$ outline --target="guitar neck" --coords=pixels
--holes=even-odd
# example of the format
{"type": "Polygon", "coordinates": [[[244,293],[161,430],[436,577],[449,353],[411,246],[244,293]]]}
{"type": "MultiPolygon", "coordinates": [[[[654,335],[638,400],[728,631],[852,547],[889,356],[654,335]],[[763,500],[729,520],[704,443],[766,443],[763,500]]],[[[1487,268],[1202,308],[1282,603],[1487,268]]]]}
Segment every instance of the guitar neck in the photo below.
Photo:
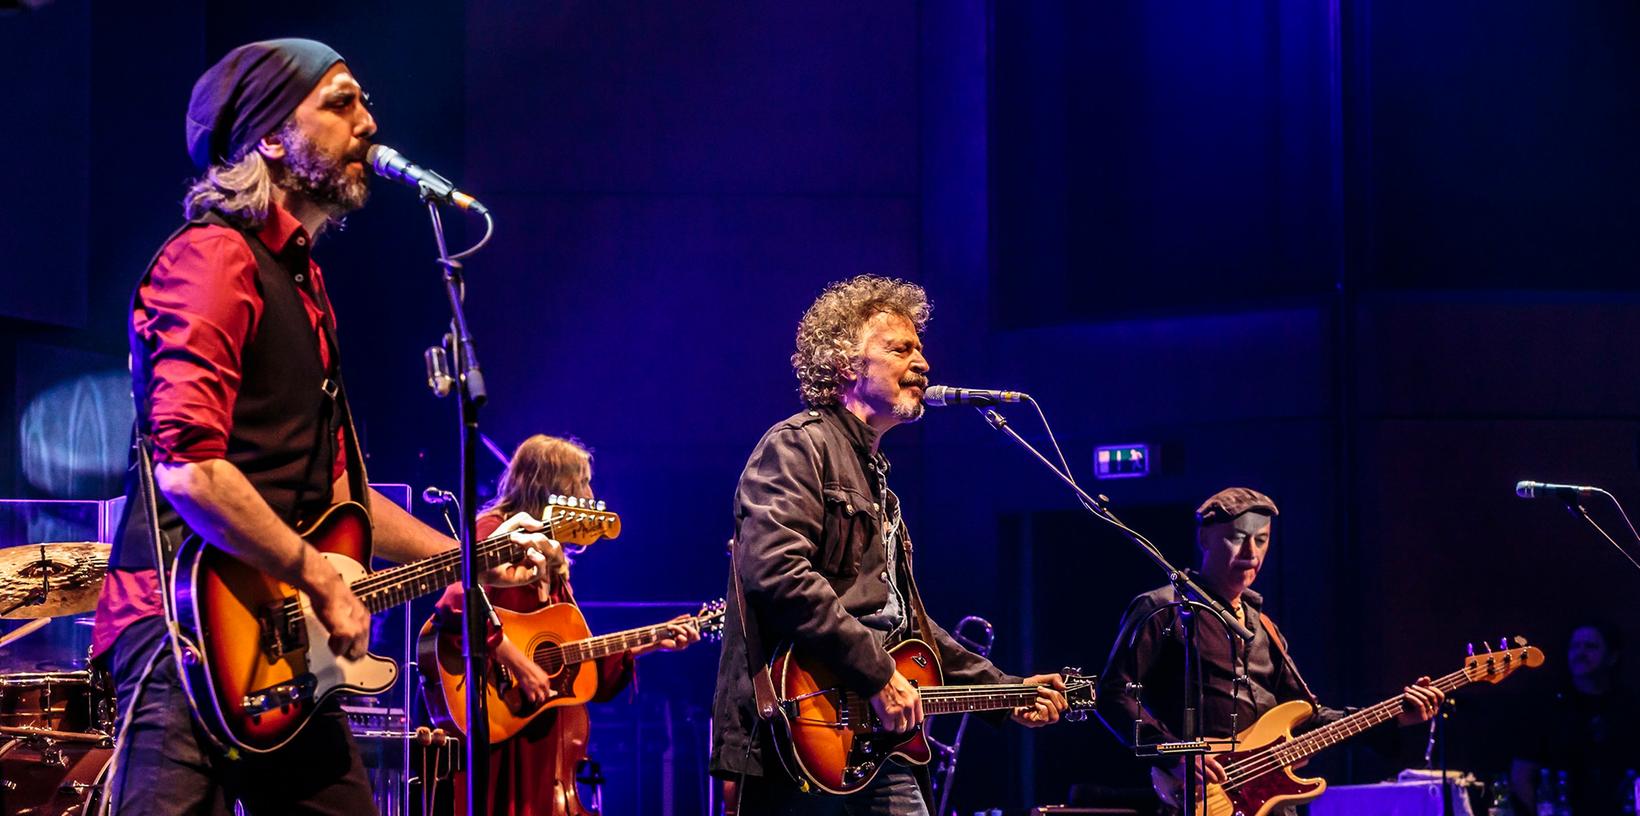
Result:
{"type": "MultiPolygon", "coordinates": [[[[626,630],[562,644],[559,652],[563,665],[570,665],[598,659],[656,643],[667,637],[674,621],[626,630]]],[[[701,622],[700,615],[675,622],[684,625],[701,622]]],[[[536,662],[548,668],[552,668],[546,658],[537,657],[536,662]]]]}
{"type": "MultiPolygon", "coordinates": [[[[352,589],[371,613],[378,613],[441,589],[461,579],[461,549],[457,547],[434,556],[376,572],[352,584],[352,589]]],[[[482,571],[522,559],[526,547],[513,541],[510,533],[503,533],[480,541],[475,546],[475,569],[482,571]]]]}
{"type": "Polygon", "coordinates": [[[918,688],[925,714],[929,715],[1011,709],[1034,704],[1038,696],[1039,686],[1034,684],[1000,684],[994,685],[950,686],[930,686],[918,688]]]}
{"type": "MultiPolygon", "coordinates": [[[[1293,764],[1323,750],[1396,718],[1403,711],[1401,695],[1397,695],[1356,712],[1334,722],[1310,731],[1273,749],[1283,765],[1293,764]]],[[[1462,669],[1435,680],[1432,684],[1449,694],[1473,682],[1462,669]]]]}

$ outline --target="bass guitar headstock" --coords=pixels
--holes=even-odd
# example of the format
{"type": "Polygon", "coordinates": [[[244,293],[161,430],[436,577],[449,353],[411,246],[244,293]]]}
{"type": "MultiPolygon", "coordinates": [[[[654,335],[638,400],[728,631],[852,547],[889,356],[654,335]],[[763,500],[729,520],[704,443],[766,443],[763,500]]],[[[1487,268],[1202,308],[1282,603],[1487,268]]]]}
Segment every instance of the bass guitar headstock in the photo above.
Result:
{"type": "Polygon", "coordinates": [[[621,521],[617,514],[607,510],[603,501],[554,494],[549,496],[547,505],[540,518],[546,526],[546,534],[561,544],[584,547],[600,540],[618,538],[621,531],[621,521]]]}
{"type": "Polygon", "coordinates": [[[1521,668],[1536,668],[1542,665],[1545,659],[1543,652],[1535,646],[1529,646],[1523,636],[1515,636],[1512,644],[1508,639],[1500,640],[1498,650],[1493,651],[1488,643],[1482,642],[1485,652],[1477,654],[1473,643],[1469,647],[1469,655],[1465,661],[1463,670],[1470,682],[1485,682],[1497,684],[1521,668]]]}

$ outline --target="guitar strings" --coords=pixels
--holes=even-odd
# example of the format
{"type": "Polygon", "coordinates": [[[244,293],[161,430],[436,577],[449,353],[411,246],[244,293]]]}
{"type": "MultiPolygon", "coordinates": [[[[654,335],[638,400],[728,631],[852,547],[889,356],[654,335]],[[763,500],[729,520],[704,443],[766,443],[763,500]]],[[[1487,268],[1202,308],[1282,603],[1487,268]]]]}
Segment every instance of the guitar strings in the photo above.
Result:
{"type": "Polygon", "coordinates": [[[616,653],[656,638],[672,625],[703,624],[715,617],[720,617],[724,614],[721,609],[709,613],[696,615],[688,619],[625,630],[600,636],[595,636],[563,644],[546,643],[536,647],[532,654],[532,661],[547,669],[546,656],[556,647],[559,651],[561,665],[572,665],[616,653]],[[634,640],[630,646],[623,644],[626,639],[634,640]]]}
{"type": "MultiPolygon", "coordinates": [[[[456,547],[425,559],[374,573],[354,584],[355,592],[370,593],[389,583],[399,583],[404,576],[425,574],[444,570],[451,566],[451,562],[460,561],[461,548],[456,547]]],[[[482,540],[475,545],[475,556],[492,556],[511,540],[512,531],[508,531],[482,540]]],[[[548,537],[554,539],[561,523],[568,523],[571,519],[555,518],[546,523],[548,537]]]]}
{"type": "MultiPolygon", "coordinates": [[[[368,606],[367,596],[373,601],[377,593],[391,585],[406,583],[412,578],[431,577],[449,569],[461,556],[460,546],[419,561],[390,568],[374,573],[354,583],[351,587],[368,606]]],[[[510,543],[512,531],[489,537],[475,544],[475,557],[490,557],[510,543]]],[[[304,616],[301,610],[299,596],[293,596],[285,600],[284,611],[288,620],[292,622],[302,620],[304,616]]],[[[547,537],[556,539],[560,526],[572,523],[577,520],[561,515],[545,522],[547,537]]]]}
{"type": "MultiPolygon", "coordinates": [[[[1227,781],[1222,785],[1225,790],[1234,789],[1259,776],[1287,765],[1393,718],[1401,700],[1399,696],[1370,706],[1333,723],[1283,743],[1261,750],[1226,768],[1227,781]],[[1352,731],[1356,725],[1381,714],[1386,716],[1384,720],[1378,720],[1352,731]]],[[[1471,683],[1467,669],[1461,669],[1434,681],[1433,685],[1449,693],[1471,683]]]]}
{"type": "MultiPolygon", "coordinates": [[[[1296,761],[1392,718],[1402,698],[1396,697],[1380,702],[1338,721],[1301,736],[1251,755],[1225,771],[1229,778],[1224,786],[1228,789],[1236,787],[1253,778],[1296,761]],[[1380,715],[1384,717],[1356,729],[1357,725],[1380,715]],[[1340,736],[1334,737],[1344,731],[1350,731],[1340,736]]],[[[1434,684],[1446,691],[1453,691],[1468,683],[1458,681],[1468,676],[1461,670],[1438,679],[1434,684]]]]}

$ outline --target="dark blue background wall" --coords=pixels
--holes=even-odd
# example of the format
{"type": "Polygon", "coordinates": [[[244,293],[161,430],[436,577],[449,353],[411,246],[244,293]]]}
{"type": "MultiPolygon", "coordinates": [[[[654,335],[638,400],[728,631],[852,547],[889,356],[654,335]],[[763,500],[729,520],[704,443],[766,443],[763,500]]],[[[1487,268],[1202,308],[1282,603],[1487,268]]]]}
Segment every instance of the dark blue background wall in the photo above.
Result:
{"type": "MultiPolygon", "coordinates": [[[[174,223],[188,167],[178,124],[193,77],[229,47],[257,38],[305,34],[336,45],[374,96],[383,141],[460,181],[498,212],[497,240],[470,264],[470,303],[494,396],[484,427],[505,448],[532,432],[575,433],[595,448],[597,489],[624,515],[627,533],[576,564],[582,599],[695,601],[721,593],[733,479],[759,433],[798,406],[787,363],[797,315],[827,281],[869,270],[920,280],[937,303],[927,342],[936,381],[1021,387],[1040,397],[1081,474],[1095,444],[1147,440],[1163,449],[1158,475],[1103,490],[1180,561],[1190,560],[1188,510],[1229,482],[1264,488],[1283,506],[1277,546],[1260,584],[1314,686],[1328,700],[1365,704],[1417,674],[1449,671],[1466,641],[1522,632],[1548,642],[1583,607],[1619,616],[1637,577],[1571,517],[1509,496],[1516,478],[1598,483],[1637,497],[1636,242],[1625,221],[1636,208],[1636,13],[1631,5],[1263,3],[1203,11],[1152,3],[1018,2],[739,4],[288,3],[275,19],[238,4],[202,0],[142,10],[62,1],[0,19],[8,99],[31,100],[3,137],[0,164],[28,195],[8,198],[0,238],[10,269],[0,322],[0,427],[16,428],[40,392],[84,374],[122,369],[124,299],[143,262],[174,223]]],[[[975,417],[957,411],[893,433],[889,439],[931,609],[946,622],[977,611],[998,623],[1000,659],[1019,670],[1101,666],[1125,600],[1160,581],[1128,545],[1079,516],[1054,485],[975,417]]],[[[418,357],[445,319],[424,215],[405,190],[377,185],[373,204],[320,244],[376,480],[453,482],[453,406],[426,395],[418,357]]],[[[1132,782],[1136,769],[1097,725],[1039,733],[973,731],[958,796],[962,809],[1061,800],[1072,781],[1132,782]]],[[[635,711],[664,707],[698,730],[716,651],[646,660],[635,711]]],[[[21,435],[0,433],[0,493],[107,495],[114,482],[96,469],[44,486],[24,477],[21,435]]],[[[116,451],[128,417],[105,386],[85,418],[44,438],[70,450],[116,451]]],[[[1477,767],[1503,760],[1478,714],[1464,759],[1477,767]]],[[[611,708],[609,745],[654,744],[611,708]]],[[[1334,763],[1336,781],[1389,763],[1350,755],[1334,763]]],[[[595,628],[642,622],[594,608],[595,628]]],[[[678,802],[698,802],[697,778],[678,780],[678,802]]]]}

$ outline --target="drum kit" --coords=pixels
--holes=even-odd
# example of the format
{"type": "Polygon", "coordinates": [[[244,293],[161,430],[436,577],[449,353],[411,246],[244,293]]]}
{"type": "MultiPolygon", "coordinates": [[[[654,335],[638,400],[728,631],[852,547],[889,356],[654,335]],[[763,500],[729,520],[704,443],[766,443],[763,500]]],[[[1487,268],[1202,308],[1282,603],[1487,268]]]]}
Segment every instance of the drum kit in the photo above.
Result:
{"type": "MultiPolygon", "coordinates": [[[[36,816],[85,816],[96,813],[103,773],[113,755],[114,727],[113,689],[106,676],[79,661],[83,668],[70,671],[0,672],[0,813],[36,816]]],[[[30,636],[56,619],[86,615],[94,610],[109,557],[110,545],[91,542],[61,542],[0,548],[0,618],[28,619],[24,624],[0,636],[0,651],[30,636]]]]}

